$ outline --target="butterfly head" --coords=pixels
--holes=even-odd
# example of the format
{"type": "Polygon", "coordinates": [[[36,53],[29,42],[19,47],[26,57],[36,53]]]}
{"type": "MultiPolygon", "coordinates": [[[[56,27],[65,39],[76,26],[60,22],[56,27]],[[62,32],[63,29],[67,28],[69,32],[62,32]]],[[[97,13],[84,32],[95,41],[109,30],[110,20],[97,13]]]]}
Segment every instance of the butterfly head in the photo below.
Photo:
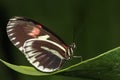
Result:
{"type": "Polygon", "coordinates": [[[73,49],[76,47],[75,43],[72,43],[68,48],[67,53],[68,55],[67,60],[69,60],[73,55],[73,49]]]}

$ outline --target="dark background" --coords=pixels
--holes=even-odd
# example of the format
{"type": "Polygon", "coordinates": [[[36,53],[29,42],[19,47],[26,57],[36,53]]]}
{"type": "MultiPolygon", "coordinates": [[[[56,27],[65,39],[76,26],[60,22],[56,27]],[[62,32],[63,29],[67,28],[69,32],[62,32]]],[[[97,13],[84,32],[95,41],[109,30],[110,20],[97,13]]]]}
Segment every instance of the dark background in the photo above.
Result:
{"type": "MultiPolygon", "coordinates": [[[[49,28],[63,39],[68,45],[72,43],[74,39],[77,46],[77,50],[76,48],[75,51],[74,55],[81,55],[84,61],[85,60],[94,57],[106,51],[116,47],[120,45],[120,1],[118,0],[0,0],[0,58],[8,62],[19,65],[30,65],[25,58],[23,54],[15,47],[12,44],[9,40],[6,33],[6,25],[9,19],[13,16],[23,16],[31,18],[35,20],[36,20],[49,28]]],[[[3,80],[43,80],[41,79],[50,80],[64,80],[68,79],[71,80],[76,79],[74,80],[79,80],[79,78],[75,78],[62,76],[53,75],[55,76],[38,77],[25,75],[18,73],[8,68],[0,62],[0,79],[3,80]]],[[[75,63],[80,62],[80,59],[71,59],[73,60],[67,62],[66,65],[71,65],[75,63]]]]}

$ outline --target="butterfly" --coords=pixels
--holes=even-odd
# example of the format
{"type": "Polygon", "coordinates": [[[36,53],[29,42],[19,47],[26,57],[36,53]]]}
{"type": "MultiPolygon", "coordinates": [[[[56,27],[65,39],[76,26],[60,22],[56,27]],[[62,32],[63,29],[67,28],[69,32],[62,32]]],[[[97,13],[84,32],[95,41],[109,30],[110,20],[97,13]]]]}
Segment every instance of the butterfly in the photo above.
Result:
{"type": "Polygon", "coordinates": [[[7,34],[10,40],[14,45],[15,46],[24,54],[27,59],[34,67],[43,72],[52,72],[58,70],[59,70],[66,60],[69,60],[73,55],[73,50],[75,47],[75,43],[73,43],[69,46],[59,37],[49,29],[43,25],[39,23],[38,22],[31,19],[24,17],[20,17],[16,16],[12,18],[11,18],[8,23],[7,26],[7,34]]]}

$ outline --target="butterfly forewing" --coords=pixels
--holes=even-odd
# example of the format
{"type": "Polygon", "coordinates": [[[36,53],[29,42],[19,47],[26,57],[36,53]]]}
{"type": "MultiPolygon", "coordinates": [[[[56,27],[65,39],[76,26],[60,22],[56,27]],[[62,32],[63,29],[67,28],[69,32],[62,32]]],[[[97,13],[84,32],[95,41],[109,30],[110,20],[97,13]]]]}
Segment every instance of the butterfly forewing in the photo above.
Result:
{"type": "Polygon", "coordinates": [[[11,41],[17,48],[24,53],[29,62],[39,70],[45,72],[51,72],[59,69],[64,62],[66,58],[67,56],[68,58],[67,51],[67,46],[61,39],[48,29],[42,25],[37,22],[27,18],[19,17],[14,17],[13,19],[12,17],[8,23],[7,28],[7,32],[8,36],[11,41]]]}

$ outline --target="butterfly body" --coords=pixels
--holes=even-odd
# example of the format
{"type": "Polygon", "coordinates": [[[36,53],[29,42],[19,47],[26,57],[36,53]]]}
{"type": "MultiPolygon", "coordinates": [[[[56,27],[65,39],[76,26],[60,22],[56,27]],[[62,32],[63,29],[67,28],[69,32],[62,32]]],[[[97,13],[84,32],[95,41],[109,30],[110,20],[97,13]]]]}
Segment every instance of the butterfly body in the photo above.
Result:
{"type": "Polygon", "coordinates": [[[24,52],[24,54],[29,62],[35,67],[39,70],[45,72],[52,72],[57,70],[62,66],[65,61],[70,59],[70,58],[73,53],[73,49],[75,45],[74,43],[72,46],[68,46],[55,34],[46,27],[39,23],[33,20],[27,18],[21,17],[14,17],[9,20],[7,27],[7,33],[10,40],[23,54],[24,52]]]}

